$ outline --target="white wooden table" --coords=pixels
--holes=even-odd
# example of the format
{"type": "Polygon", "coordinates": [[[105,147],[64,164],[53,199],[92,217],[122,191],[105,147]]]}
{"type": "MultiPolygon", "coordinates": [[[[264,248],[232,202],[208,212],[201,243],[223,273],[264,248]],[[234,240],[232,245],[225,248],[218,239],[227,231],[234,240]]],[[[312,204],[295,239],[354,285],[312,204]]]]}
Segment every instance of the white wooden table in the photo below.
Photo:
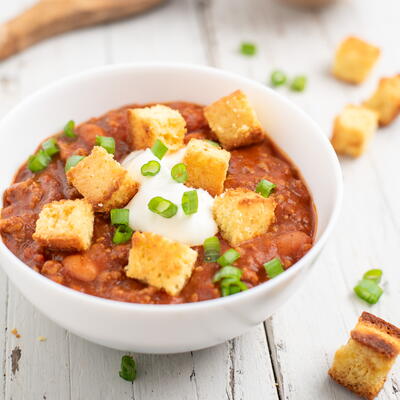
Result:
{"type": "MultiPolygon", "coordinates": [[[[0,340],[3,371],[0,399],[147,400],[180,399],[213,400],[294,399],[299,400],[352,399],[352,395],[331,381],[326,375],[335,350],[345,342],[361,311],[368,310],[400,326],[400,178],[400,120],[379,132],[369,153],[357,161],[342,160],[345,188],[343,211],[338,225],[305,286],[288,301],[273,317],[243,336],[211,349],[172,356],[135,355],[139,371],[137,380],[132,385],[120,379],[118,373],[122,353],[92,344],[71,334],[52,323],[34,309],[0,273],[0,340]],[[354,297],[352,287],[370,266],[384,269],[385,292],[379,303],[371,307],[354,297]],[[18,339],[10,331],[16,327],[21,335],[18,339]],[[41,335],[48,338],[44,343],[36,339],[41,335]],[[17,363],[19,348],[22,355],[17,363]]],[[[309,77],[309,86],[305,93],[297,94],[282,88],[283,93],[313,117],[329,136],[333,117],[345,104],[362,100],[373,90],[380,75],[400,73],[400,0],[344,0],[336,6],[317,12],[306,12],[285,7],[272,0],[171,0],[164,6],[133,19],[68,34],[52,39],[0,64],[0,117],[30,93],[64,76],[103,64],[142,61],[168,61],[207,64],[234,71],[265,83],[272,69],[281,68],[291,74],[304,73],[309,77]],[[342,38],[354,32],[383,48],[383,56],[369,80],[359,88],[339,83],[331,78],[328,71],[335,46],[342,38]],[[237,49],[243,40],[255,41],[260,51],[256,57],[246,58],[238,54],[237,49]]],[[[400,361],[392,371],[379,399],[400,399],[400,361]]],[[[0,5],[0,21],[9,18],[30,4],[33,0],[1,0],[0,5]]]]}

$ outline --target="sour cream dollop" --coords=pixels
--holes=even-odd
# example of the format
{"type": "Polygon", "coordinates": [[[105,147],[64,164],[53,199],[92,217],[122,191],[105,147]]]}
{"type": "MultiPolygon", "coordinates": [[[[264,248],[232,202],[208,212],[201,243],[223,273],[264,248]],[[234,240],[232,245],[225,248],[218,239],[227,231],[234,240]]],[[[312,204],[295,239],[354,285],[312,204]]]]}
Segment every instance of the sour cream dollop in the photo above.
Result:
{"type": "Polygon", "coordinates": [[[138,192],[126,207],[130,210],[129,215],[129,224],[132,229],[144,232],[152,232],[191,246],[202,245],[205,239],[216,234],[218,230],[212,214],[214,199],[208,192],[202,189],[196,189],[198,196],[198,211],[191,215],[185,215],[181,206],[182,197],[183,193],[192,189],[181,183],[174,181],[171,176],[171,168],[182,161],[185,151],[185,147],[177,152],[165,156],[161,161],[148,149],[141,151],[136,151],[127,156],[123,164],[133,178],[141,184],[138,192]],[[171,218],[165,218],[149,210],[148,204],[151,199],[158,196],[162,197],[178,205],[178,213],[171,218]],[[141,166],[152,160],[158,161],[162,167],[156,176],[147,177],[141,174],[141,166]]]}

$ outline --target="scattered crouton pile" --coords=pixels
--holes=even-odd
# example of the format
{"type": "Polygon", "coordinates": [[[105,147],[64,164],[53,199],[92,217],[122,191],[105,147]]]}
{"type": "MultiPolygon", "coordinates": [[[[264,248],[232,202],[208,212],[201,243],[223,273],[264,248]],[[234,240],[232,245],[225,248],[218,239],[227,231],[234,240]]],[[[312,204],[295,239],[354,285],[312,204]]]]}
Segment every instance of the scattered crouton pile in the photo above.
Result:
{"type": "Polygon", "coordinates": [[[400,329],[377,317],[367,312],[363,312],[354,330],[351,331],[351,337],[346,345],[342,346],[336,353],[334,359],[333,364],[329,371],[329,375],[337,382],[358,395],[368,400],[372,400],[378,395],[386,380],[387,376],[395,361],[400,351],[400,329]]]}
{"type": "MultiPolygon", "coordinates": [[[[335,119],[332,137],[332,144],[337,153],[353,157],[358,157],[364,153],[375,134],[377,127],[389,125],[400,114],[400,75],[381,79],[374,94],[360,105],[347,105],[344,109],[335,119]]],[[[335,77],[344,81],[356,84],[362,83],[367,77],[380,55],[380,49],[356,37],[348,37],[341,44],[337,50],[332,70],[335,77]]]]}

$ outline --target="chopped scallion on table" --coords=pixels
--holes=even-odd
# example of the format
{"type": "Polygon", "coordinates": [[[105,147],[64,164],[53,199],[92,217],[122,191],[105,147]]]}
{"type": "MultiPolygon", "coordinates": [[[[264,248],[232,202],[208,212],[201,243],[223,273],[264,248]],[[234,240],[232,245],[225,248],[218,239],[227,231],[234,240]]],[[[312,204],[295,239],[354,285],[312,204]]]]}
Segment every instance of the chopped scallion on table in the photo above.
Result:
{"type": "Polygon", "coordinates": [[[272,72],[270,78],[270,84],[275,87],[281,86],[285,84],[287,80],[287,76],[281,71],[280,70],[276,70],[272,72]]]}
{"type": "Polygon", "coordinates": [[[213,236],[208,238],[204,240],[203,246],[204,250],[204,260],[207,262],[216,262],[220,255],[220,242],[218,238],[218,237],[213,236]]]}
{"type": "Polygon", "coordinates": [[[77,136],[75,132],[75,123],[73,120],[69,120],[71,121],[68,121],[64,128],[64,132],[65,136],[69,137],[70,138],[76,138],[77,136]]]}
{"type": "Polygon", "coordinates": [[[35,173],[41,171],[47,167],[51,161],[51,157],[42,149],[35,154],[29,157],[27,165],[30,171],[35,173]]]}
{"type": "Polygon", "coordinates": [[[236,260],[240,258],[240,253],[234,249],[229,249],[221,256],[217,259],[218,264],[219,264],[223,267],[228,265],[232,265],[236,260]]]}
{"type": "Polygon", "coordinates": [[[99,146],[103,147],[108,153],[113,154],[115,153],[115,140],[113,137],[97,136],[96,137],[96,145],[99,146]]]}
{"type": "Polygon", "coordinates": [[[167,152],[168,150],[168,148],[163,142],[158,139],[157,139],[151,149],[152,153],[159,159],[161,160],[167,152]]]}
{"type": "Polygon", "coordinates": [[[354,291],[358,297],[370,304],[376,304],[381,296],[383,292],[382,288],[373,280],[367,279],[363,279],[354,287],[354,291]]]}
{"type": "Polygon", "coordinates": [[[222,267],[215,275],[214,274],[213,281],[214,283],[226,278],[234,278],[240,280],[241,276],[242,276],[243,272],[242,270],[236,267],[227,265],[229,266],[222,267]]]}
{"type": "Polygon", "coordinates": [[[257,185],[255,191],[260,194],[264,197],[268,198],[276,187],[276,185],[269,181],[265,179],[262,179],[257,185]]]}
{"type": "Polygon", "coordinates": [[[141,168],[141,172],[143,176],[154,176],[158,174],[161,168],[161,166],[159,162],[154,160],[151,160],[143,165],[141,168]]]}
{"type": "Polygon", "coordinates": [[[137,372],[136,368],[136,364],[134,359],[130,356],[126,355],[122,357],[121,362],[121,369],[119,372],[119,376],[123,379],[127,381],[132,382],[135,380],[137,372]]]}
{"type": "Polygon", "coordinates": [[[185,164],[181,163],[177,163],[179,164],[174,165],[172,169],[171,170],[171,176],[176,182],[180,183],[184,183],[187,181],[188,177],[187,169],[185,164]]]}
{"type": "Polygon", "coordinates": [[[290,88],[292,91],[303,92],[307,85],[307,77],[303,76],[296,76],[291,83],[290,88]]]}
{"type": "Polygon", "coordinates": [[[242,42],[240,46],[240,50],[241,54],[248,56],[254,56],[257,52],[257,48],[255,44],[254,43],[246,42],[242,42]]]}
{"type": "Polygon", "coordinates": [[[42,143],[42,148],[46,153],[47,155],[51,157],[56,154],[59,153],[60,150],[56,140],[57,139],[51,138],[46,141],[42,143]]]}
{"type": "Polygon", "coordinates": [[[190,215],[196,213],[198,210],[198,195],[196,190],[193,190],[189,191],[183,192],[181,205],[183,210],[186,215],[190,215]]]}
{"type": "Polygon", "coordinates": [[[121,244],[125,243],[131,239],[133,232],[133,230],[127,225],[119,225],[115,231],[113,238],[113,243],[116,244],[121,244]]]}
{"type": "Polygon", "coordinates": [[[371,280],[378,284],[380,283],[382,276],[382,270],[378,269],[371,269],[364,274],[363,279],[366,279],[371,280]]]}
{"type": "Polygon", "coordinates": [[[129,223],[129,209],[113,209],[110,211],[110,215],[111,223],[114,225],[128,225],[129,223]]]}
{"type": "Polygon", "coordinates": [[[67,160],[65,166],[65,172],[68,172],[71,168],[76,166],[81,160],[85,158],[84,156],[75,155],[71,155],[67,160]]]}
{"type": "Polygon", "coordinates": [[[275,258],[264,264],[264,268],[265,268],[268,278],[271,279],[284,272],[284,269],[282,264],[279,258],[275,258]]]}
{"type": "Polygon", "coordinates": [[[149,201],[148,206],[149,210],[165,218],[170,218],[177,214],[178,208],[175,204],[168,200],[158,196],[153,198],[149,201]]]}

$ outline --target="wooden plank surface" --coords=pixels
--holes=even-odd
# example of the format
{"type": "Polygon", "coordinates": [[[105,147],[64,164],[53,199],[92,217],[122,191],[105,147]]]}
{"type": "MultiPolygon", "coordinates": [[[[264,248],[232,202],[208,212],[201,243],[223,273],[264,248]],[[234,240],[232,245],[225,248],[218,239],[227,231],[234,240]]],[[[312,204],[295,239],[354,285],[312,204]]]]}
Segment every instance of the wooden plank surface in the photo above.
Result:
{"type": "MultiPolygon", "coordinates": [[[[211,399],[305,399],[350,399],[354,397],[328,379],[326,373],[335,350],[347,340],[349,332],[362,310],[369,310],[400,325],[400,290],[397,260],[400,225],[400,209],[397,205],[400,194],[400,184],[396,173],[399,169],[400,122],[379,132],[370,153],[355,162],[342,159],[345,187],[345,201],[339,224],[306,284],[267,322],[241,337],[207,350],[170,356],[134,355],[139,365],[138,380],[132,385],[123,381],[117,376],[122,353],[89,343],[58,327],[37,312],[7,281],[0,272],[0,341],[3,345],[1,354],[4,373],[0,399],[135,399],[211,399]],[[384,268],[385,293],[377,306],[369,307],[352,296],[352,287],[367,269],[373,266],[384,268]],[[20,339],[9,333],[13,328],[20,330],[20,339]],[[38,342],[38,336],[48,337],[46,342],[38,342]]],[[[137,61],[176,61],[215,65],[266,82],[271,69],[282,68],[292,75],[304,73],[309,76],[309,88],[300,95],[282,88],[283,93],[309,113],[329,136],[333,117],[347,102],[359,102],[372,91],[379,76],[399,71],[400,57],[398,16],[400,12],[399,0],[385,0],[385,6],[375,0],[345,0],[323,11],[306,12],[285,7],[272,0],[176,0],[140,17],[61,36],[35,47],[0,65],[0,117],[25,96],[56,79],[97,65],[137,61]],[[382,59],[365,85],[355,87],[338,83],[329,76],[329,67],[336,43],[349,33],[356,33],[383,47],[382,59]],[[238,45],[245,40],[257,42],[259,53],[254,59],[238,55],[238,45]]],[[[400,399],[400,363],[393,370],[379,399],[400,399]]],[[[0,4],[0,20],[4,20],[30,4],[33,0],[19,0],[0,4]]]]}

